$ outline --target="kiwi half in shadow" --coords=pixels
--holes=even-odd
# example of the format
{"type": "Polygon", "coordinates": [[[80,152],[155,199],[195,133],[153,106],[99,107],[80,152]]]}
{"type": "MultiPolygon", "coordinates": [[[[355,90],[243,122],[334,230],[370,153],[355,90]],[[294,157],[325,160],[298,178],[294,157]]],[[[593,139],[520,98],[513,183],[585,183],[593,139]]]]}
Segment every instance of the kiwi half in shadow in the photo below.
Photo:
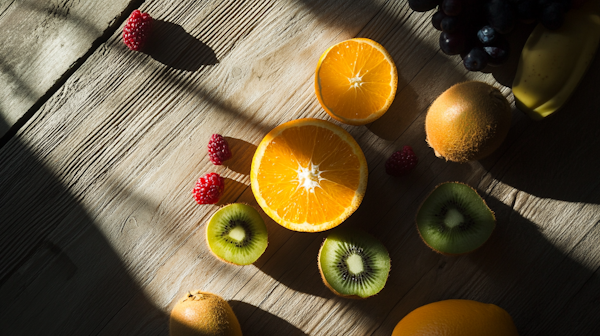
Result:
{"type": "Polygon", "coordinates": [[[321,276],[326,286],[335,294],[343,297],[357,299],[370,297],[380,292],[385,286],[391,266],[388,251],[382,243],[371,235],[359,230],[343,228],[335,230],[325,239],[320,249],[318,257],[318,264],[321,276]]]}
{"type": "Polygon", "coordinates": [[[437,186],[430,194],[421,205],[416,217],[417,228],[422,239],[428,246],[439,253],[451,255],[458,255],[472,252],[484,244],[489,238],[494,230],[496,221],[494,214],[475,190],[468,185],[458,182],[447,182],[437,186]]]}
{"type": "Polygon", "coordinates": [[[223,207],[214,214],[209,221],[206,231],[207,242],[212,253],[220,259],[224,261],[238,265],[246,265],[254,263],[265,251],[268,243],[267,238],[267,230],[264,221],[256,209],[248,205],[239,203],[234,203],[223,207]]]}

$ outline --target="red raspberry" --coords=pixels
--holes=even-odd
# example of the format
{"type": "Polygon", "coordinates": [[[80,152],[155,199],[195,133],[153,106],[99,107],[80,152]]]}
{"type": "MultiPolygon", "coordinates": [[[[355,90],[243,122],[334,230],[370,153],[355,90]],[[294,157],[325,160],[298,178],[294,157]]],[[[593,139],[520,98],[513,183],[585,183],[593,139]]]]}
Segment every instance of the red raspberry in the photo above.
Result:
{"type": "Polygon", "coordinates": [[[142,50],[149,36],[152,25],[152,20],[151,16],[147,13],[143,13],[137,9],[132,12],[127,21],[124,27],[123,32],[123,40],[126,45],[132,50],[137,51],[142,50]]]}
{"type": "Polygon", "coordinates": [[[199,178],[193,190],[193,194],[194,198],[198,204],[214,204],[218,202],[220,197],[224,190],[224,180],[219,174],[215,173],[209,173],[199,178]]]}
{"type": "Polygon", "coordinates": [[[216,165],[222,165],[222,162],[228,160],[232,155],[227,142],[221,135],[217,134],[213,134],[210,139],[208,145],[208,149],[209,157],[212,163],[216,165]]]}
{"type": "Polygon", "coordinates": [[[414,169],[418,162],[418,158],[410,146],[404,146],[402,151],[398,151],[392,154],[392,156],[386,161],[385,166],[387,174],[394,176],[399,176],[404,175],[408,173],[414,169]]]}

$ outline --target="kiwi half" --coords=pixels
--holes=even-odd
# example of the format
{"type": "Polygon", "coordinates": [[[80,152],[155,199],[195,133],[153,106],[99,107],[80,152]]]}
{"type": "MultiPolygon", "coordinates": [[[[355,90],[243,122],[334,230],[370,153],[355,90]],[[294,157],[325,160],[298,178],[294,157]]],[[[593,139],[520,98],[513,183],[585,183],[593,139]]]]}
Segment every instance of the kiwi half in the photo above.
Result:
{"type": "Polygon", "coordinates": [[[254,263],[264,252],[268,244],[267,237],[267,230],[264,221],[256,209],[248,205],[240,203],[234,203],[223,207],[214,214],[209,221],[206,231],[206,239],[211,252],[221,260],[238,265],[246,265],[254,263]]]}
{"type": "Polygon", "coordinates": [[[334,230],[324,241],[320,249],[318,257],[318,265],[323,282],[334,294],[344,297],[357,299],[370,297],[380,292],[385,286],[391,266],[389,254],[384,245],[374,237],[360,230],[344,228],[334,230]]]}
{"type": "Polygon", "coordinates": [[[495,227],[496,221],[494,214],[489,208],[485,202],[474,189],[467,185],[459,182],[447,182],[437,186],[430,194],[421,205],[416,216],[416,225],[422,240],[431,248],[439,253],[451,255],[458,255],[472,252],[484,244],[490,237],[495,227]]]}

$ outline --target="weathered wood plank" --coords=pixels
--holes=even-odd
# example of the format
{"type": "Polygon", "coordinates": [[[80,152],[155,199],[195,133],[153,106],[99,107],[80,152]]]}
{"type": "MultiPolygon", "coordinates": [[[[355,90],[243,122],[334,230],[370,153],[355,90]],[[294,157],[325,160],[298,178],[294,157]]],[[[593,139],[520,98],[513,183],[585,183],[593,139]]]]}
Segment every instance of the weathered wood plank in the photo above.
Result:
{"type": "Polygon", "coordinates": [[[208,1],[193,3],[175,1],[146,1],[142,8],[159,20],[159,39],[147,54],[127,51],[117,32],[90,57],[0,152],[0,207],[0,218],[4,218],[0,240],[0,273],[0,325],[10,331],[83,333],[165,335],[168,329],[168,314],[176,299],[192,289],[216,292],[231,301],[246,335],[388,335],[403,316],[420,305],[448,298],[467,298],[496,303],[510,312],[523,336],[562,330],[575,318],[580,334],[597,330],[600,200],[599,185],[594,170],[598,165],[598,141],[594,134],[600,98],[592,91],[600,75],[598,58],[577,94],[562,113],[542,123],[532,123],[517,110],[508,139],[496,153],[482,161],[459,165],[439,160],[426,145],[423,124],[426,109],[436,96],[458,80],[475,79],[495,83],[512,102],[509,89],[496,83],[493,74],[469,74],[455,57],[447,57],[437,50],[437,34],[429,24],[429,15],[411,12],[404,1],[208,1]],[[335,42],[355,36],[372,37],[388,48],[398,66],[401,82],[394,106],[381,120],[365,127],[344,126],[362,146],[369,164],[369,186],[362,206],[342,225],[361,227],[382,240],[393,258],[389,282],[381,294],[362,302],[337,298],[321,283],[316,263],[317,250],[327,233],[310,234],[287,231],[266,217],[270,247],[254,265],[239,267],[220,262],[211,255],[204,240],[204,224],[219,206],[197,206],[189,194],[197,177],[213,170],[226,177],[226,194],[220,203],[241,202],[257,205],[249,186],[249,167],[255,146],[272,127],[289,120],[307,116],[330,120],[313,96],[313,69],[322,51],[335,42]],[[463,181],[479,189],[498,216],[498,228],[490,242],[472,255],[455,258],[434,254],[420,240],[412,222],[419,204],[436,184],[451,180],[463,181]],[[421,158],[416,170],[406,178],[391,178],[384,173],[383,163],[391,153],[409,143],[421,158]],[[221,133],[233,143],[234,160],[221,167],[212,166],[204,151],[211,133],[221,133]],[[37,324],[27,324],[33,316],[37,324]]]}
{"type": "Polygon", "coordinates": [[[4,1],[0,8],[0,29],[4,32],[0,37],[0,121],[0,138],[55,86],[71,71],[92,48],[94,43],[108,30],[115,25],[132,3],[137,1],[126,0],[110,1],[28,0],[21,1],[4,1]]]}

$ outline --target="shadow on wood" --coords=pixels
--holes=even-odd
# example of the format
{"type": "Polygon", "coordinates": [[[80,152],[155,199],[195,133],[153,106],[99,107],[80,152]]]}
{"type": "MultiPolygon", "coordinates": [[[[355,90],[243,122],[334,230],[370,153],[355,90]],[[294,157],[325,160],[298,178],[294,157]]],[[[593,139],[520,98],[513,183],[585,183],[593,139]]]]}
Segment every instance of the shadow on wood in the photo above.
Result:
{"type": "Polygon", "coordinates": [[[591,225],[590,230],[596,234],[581,234],[578,242],[572,242],[567,236],[563,239],[557,234],[543,232],[552,229],[531,222],[510,207],[492,197],[488,197],[486,201],[496,214],[498,225],[490,240],[482,247],[481,252],[467,257],[485,273],[484,280],[489,289],[481,300],[495,303],[510,312],[522,335],[552,335],[585,334],[594,335],[600,333],[600,279],[598,272],[598,263],[600,256],[589,251],[590,240],[597,239],[600,232],[600,222],[591,225]]]}
{"type": "Polygon", "coordinates": [[[236,172],[247,176],[250,175],[252,159],[257,148],[257,146],[243,140],[224,136],[229,145],[230,149],[232,153],[232,158],[224,162],[223,161],[223,165],[232,170],[236,172]]]}
{"type": "MultiPolygon", "coordinates": [[[[389,247],[393,266],[389,281],[381,295],[397,298],[385,314],[387,314],[373,335],[390,335],[396,323],[412,310],[429,303],[447,299],[468,299],[495,304],[507,310],[515,322],[521,335],[572,335],[583,334],[594,335],[600,332],[600,280],[598,273],[599,255],[588,250],[600,236],[600,221],[590,224],[592,234],[580,234],[578,240],[560,237],[557,233],[544,232],[544,227],[527,220],[509,206],[492,197],[485,199],[497,218],[497,227],[489,241],[479,249],[467,255],[454,257],[440,255],[430,250],[420,239],[413,224],[399,226],[394,230],[390,230],[382,240],[389,247]]],[[[370,310],[379,310],[377,305],[370,310]]]]}
{"type": "Polygon", "coordinates": [[[0,194],[0,217],[2,221],[0,240],[0,252],[3,256],[0,265],[0,330],[11,335],[91,334],[114,330],[127,334],[160,334],[166,332],[165,315],[143,293],[135,280],[131,278],[125,265],[77,199],[27,146],[16,135],[0,151],[0,183],[2,187],[0,194]],[[153,322],[141,328],[130,321],[145,317],[153,322]],[[130,319],[115,317],[118,312],[130,319]]]}
{"type": "Polygon", "coordinates": [[[187,71],[198,71],[202,66],[215,65],[219,62],[214,51],[204,43],[187,32],[179,25],[169,22],[161,20],[153,20],[153,30],[146,53],[159,62],[172,68],[187,71]]]}
{"type": "Polygon", "coordinates": [[[269,235],[269,245],[263,255],[255,264],[260,270],[285,286],[299,292],[322,297],[332,297],[336,296],[328,290],[323,283],[319,274],[317,263],[317,258],[318,252],[325,235],[324,233],[307,233],[295,232],[287,229],[274,222],[274,221],[264,214],[265,223],[267,227],[269,235]]]}
{"type": "Polygon", "coordinates": [[[249,187],[244,184],[229,178],[224,178],[225,182],[224,181],[225,185],[223,193],[220,198],[216,205],[222,206],[227,204],[236,202],[243,190],[249,187]]]}
{"type": "MultiPolygon", "coordinates": [[[[600,76],[600,54],[598,54],[586,75],[569,101],[559,110],[542,121],[533,121],[525,116],[515,125],[511,129],[505,143],[499,150],[505,158],[498,165],[492,158],[479,161],[496,180],[537,197],[574,202],[600,204],[600,180],[598,176],[598,167],[600,167],[600,139],[598,135],[598,125],[600,125],[600,96],[592,82],[600,76]]],[[[516,113],[522,113],[516,109],[516,113]]]]}
{"type": "Polygon", "coordinates": [[[252,305],[241,301],[233,300],[229,302],[233,309],[241,325],[244,336],[250,336],[255,335],[259,336],[270,335],[301,336],[308,335],[287,321],[277,316],[252,305]]]}

